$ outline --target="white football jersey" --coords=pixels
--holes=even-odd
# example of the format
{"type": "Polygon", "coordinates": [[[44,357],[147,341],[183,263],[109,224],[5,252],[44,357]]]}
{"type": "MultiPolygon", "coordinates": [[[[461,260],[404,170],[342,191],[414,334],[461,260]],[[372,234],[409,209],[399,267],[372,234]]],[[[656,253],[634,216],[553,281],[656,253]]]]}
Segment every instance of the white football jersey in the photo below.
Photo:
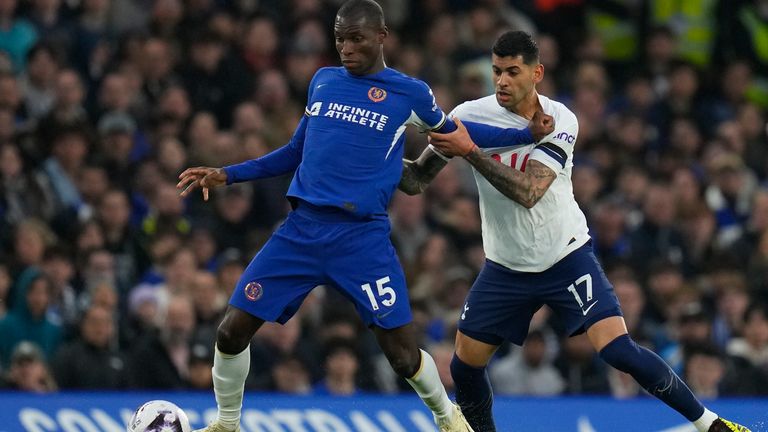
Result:
{"type": "MultiPolygon", "coordinates": [[[[473,169],[479,192],[480,207],[484,248],[487,258],[512,270],[524,272],[540,272],[546,270],[589,240],[586,218],[574,198],[571,179],[574,146],[578,132],[578,122],[576,116],[562,104],[539,94],[539,101],[545,113],[554,117],[555,131],[537,143],[504,147],[481,149],[501,163],[523,171],[529,159],[537,160],[557,173],[557,177],[536,205],[528,209],[502,194],[478,172],[473,169]]],[[[505,128],[525,128],[530,121],[499,106],[494,95],[466,102],[455,108],[451,115],[460,119],[505,128]]]]}

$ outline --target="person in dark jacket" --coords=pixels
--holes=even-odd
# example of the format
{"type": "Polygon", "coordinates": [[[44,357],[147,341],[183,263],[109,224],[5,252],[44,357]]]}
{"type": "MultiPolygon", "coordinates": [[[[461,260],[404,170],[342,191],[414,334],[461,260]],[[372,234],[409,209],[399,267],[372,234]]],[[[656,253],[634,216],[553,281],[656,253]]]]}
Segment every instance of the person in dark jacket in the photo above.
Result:
{"type": "Polygon", "coordinates": [[[85,311],[80,326],[80,336],[62,347],[56,354],[52,361],[54,375],[61,389],[118,389],[127,387],[126,363],[122,353],[114,348],[115,328],[113,319],[110,311],[102,306],[92,306],[85,311]]]}

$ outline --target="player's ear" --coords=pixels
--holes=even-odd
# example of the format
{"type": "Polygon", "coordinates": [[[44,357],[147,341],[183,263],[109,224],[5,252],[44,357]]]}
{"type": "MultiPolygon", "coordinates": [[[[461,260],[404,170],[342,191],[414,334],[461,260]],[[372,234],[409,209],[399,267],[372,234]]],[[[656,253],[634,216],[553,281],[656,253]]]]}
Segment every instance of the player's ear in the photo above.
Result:
{"type": "Polygon", "coordinates": [[[544,73],[544,68],[543,64],[539,63],[535,66],[533,73],[533,75],[534,83],[538,83],[543,79],[544,73]]]}
{"type": "Polygon", "coordinates": [[[378,34],[378,43],[382,44],[384,41],[384,40],[388,35],[388,28],[385,24],[381,29],[378,34]]]}

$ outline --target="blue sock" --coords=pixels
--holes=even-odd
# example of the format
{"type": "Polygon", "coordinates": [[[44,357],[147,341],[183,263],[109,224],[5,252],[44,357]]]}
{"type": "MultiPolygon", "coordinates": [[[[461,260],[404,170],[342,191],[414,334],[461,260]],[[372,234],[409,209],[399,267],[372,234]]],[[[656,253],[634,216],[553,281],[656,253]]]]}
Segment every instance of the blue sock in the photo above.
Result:
{"type": "Polygon", "coordinates": [[[651,351],[636,344],[629,335],[625,334],[613,340],[600,351],[599,355],[607,363],[619,370],[630,374],[646,391],[677,411],[690,421],[694,421],[701,417],[704,412],[704,408],[686,385],[661,358],[651,351]]]}
{"type": "Polygon", "coordinates": [[[473,367],[463,362],[454,354],[451,364],[451,374],[456,387],[456,400],[470,425],[475,432],[495,432],[496,430],[492,414],[493,395],[490,381],[485,367],[479,368],[473,367]]]}

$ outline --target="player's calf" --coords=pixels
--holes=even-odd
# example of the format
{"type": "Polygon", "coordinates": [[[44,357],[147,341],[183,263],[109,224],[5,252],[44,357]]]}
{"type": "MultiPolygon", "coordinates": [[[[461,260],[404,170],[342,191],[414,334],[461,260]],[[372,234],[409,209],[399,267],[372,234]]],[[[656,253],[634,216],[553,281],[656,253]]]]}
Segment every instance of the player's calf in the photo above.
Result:
{"type": "Polygon", "coordinates": [[[662,401],[692,422],[699,432],[744,432],[749,430],[742,426],[719,419],[716,414],[705,408],[685,384],[660,357],[651,351],[635,343],[627,333],[618,337],[606,345],[599,354],[602,359],[615,368],[629,374],[649,393],[662,401]]]}
{"type": "Polygon", "coordinates": [[[495,432],[496,430],[492,414],[493,396],[490,381],[485,367],[479,368],[471,366],[465,363],[454,354],[451,364],[451,374],[456,387],[456,400],[468,422],[476,432],[495,432]]]}

